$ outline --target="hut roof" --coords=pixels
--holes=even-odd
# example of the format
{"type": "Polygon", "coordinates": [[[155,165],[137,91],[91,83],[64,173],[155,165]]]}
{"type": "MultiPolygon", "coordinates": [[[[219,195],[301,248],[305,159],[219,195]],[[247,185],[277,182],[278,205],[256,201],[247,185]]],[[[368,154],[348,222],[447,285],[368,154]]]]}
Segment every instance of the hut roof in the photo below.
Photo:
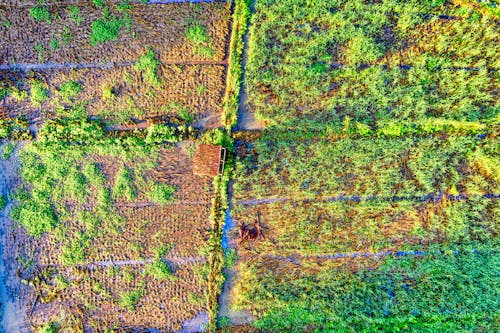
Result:
{"type": "Polygon", "coordinates": [[[218,175],[219,173],[222,156],[222,147],[217,145],[209,144],[199,144],[197,148],[193,158],[193,173],[198,175],[209,176],[213,177],[218,175]]]}

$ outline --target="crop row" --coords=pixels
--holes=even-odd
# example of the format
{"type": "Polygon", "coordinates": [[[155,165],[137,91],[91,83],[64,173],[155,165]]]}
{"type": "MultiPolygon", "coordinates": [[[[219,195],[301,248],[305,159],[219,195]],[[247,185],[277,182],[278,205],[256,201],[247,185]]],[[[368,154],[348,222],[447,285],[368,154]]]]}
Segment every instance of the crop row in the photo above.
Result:
{"type": "Polygon", "coordinates": [[[373,139],[369,141],[362,139],[349,139],[333,141],[322,141],[296,144],[288,141],[273,142],[266,140],[258,140],[238,165],[237,183],[235,185],[235,200],[242,200],[250,198],[285,197],[298,199],[311,198],[319,199],[343,195],[394,197],[402,197],[415,196],[424,197],[430,193],[442,193],[446,195],[498,193],[500,184],[497,139],[480,140],[476,137],[465,137],[428,138],[373,139]]]}
{"type": "Polygon", "coordinates": [[[0,64],[12,63],[67,62],[120,62],[136,60],[147,45],[159,49],[159,56],[161,61],[175,60],[179,61],[208,59],[221,60],[225,58],[225,46],[227,41],[229,8],[226,3],[201,3],[196,5],[180,4],[150,6],[142,4],[130,5],[113,5],[100,8],[90,5],[45,6],[0,8],[0,15],[3,19],[0,24],[0,64]],[[195,35],[189,32],[195,30],[199,33],[195,35]]]}
{"type": "Polygon", "coordinates": [[[463,330],[494,330],[497,313],[495,295],[491,292],[496,280],[494,267],[498,264],[498,245],[488,244],[475,251],[467,247],[458,250],[445,247],[432,247],[440,253],[428,256],[387,258],[374,267],[351,270],[340,267],[308,264],[304,262],[299,265],[260,260],[242,264],[239,273],[240,279],[234,289],[236,306],[252,310],[259,318],[255,325],[264,331],[288,331],[299,332],[306,329],[355,331],[366,330],[393,332],[408,329],[423,331],[453,332],[463,330]]]}

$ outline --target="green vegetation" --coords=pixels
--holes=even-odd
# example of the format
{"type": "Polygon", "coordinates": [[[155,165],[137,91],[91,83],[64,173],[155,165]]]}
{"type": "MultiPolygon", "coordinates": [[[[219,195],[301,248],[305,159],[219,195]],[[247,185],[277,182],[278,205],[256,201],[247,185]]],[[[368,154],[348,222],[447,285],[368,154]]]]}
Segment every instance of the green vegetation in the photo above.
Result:
{"type": "Polygon", "coordinates": [[[260,332],[403,332],[462,332],[494,330],[498,323],[495,295],[489,293],[499,281],[492,268],[497,265],[499,202],[490,195],[500,191],[499,102],[496,96],[499,77],[495,69],[499,51],[491,48],[498,36],[498,23],[483,11],[486,7],[469,3],[466,8],[443,1],[347,1],[257,0],[250,33],[246,77],[249,107],[267,128],[254,139],[245,132],[237,150],[240,155],[235,165],[232,215],[248,238],[238,249],[238,278],[233,293],[233,306],[250,311],[258,318],[252,325],[260,332]]]}
{"type": "Polygon", "coordinates": [[[36,107],[40,107],[42,103],[43,103],[48,100],[49,96],[48,95],[48,91],[44,84],[42,82],[34,80],[31,84],[30,91],[30,99],[32,104],[36,107]]]}
{"type": "MultiPolygon", "coordinates": [[[[104,10],[104,15],[103,17],[92,22],[91,28],[91,32],[89,40],[91,46],[96,46],[103,43],[118,39],[121,32],[124,28],[131,26],[131,21],[130,17],[126,14],[122,17],[117,17],[110,14],[108,10],[104,10]]],[[[94,5],[96,2],[94,0],[94,5]]]]}
{"type": "Polygon", "coordinates": [[[134,69],[142,74],[145,81],[149,84],[153,86],[161,86],[162,82],[158,74],[158,70],[161,63],[157,60],[155,52],[151,48],[147,48],[146,52],[134,65],[134,69]]]}
{"type": "Polygon", "coordinates": [[[204,58],[212,58],[214,55],[214,51],[211,38],[208,34],[205,27],[198,23],[199,22],[195,22],[190,24],[186,30],[185,35],[186,39],[193,45],[194,49],[194,53],[203,57],[204,58]]]}
{"type": "Polygon", "coordinates": [[[79,26],[83,21],[83,17],[81,16],[80,9],[79,7],[72,5],[71,5],[66,8],[67,14],[70,18],[72,20],[79,26]]]}
{"type": "Polygon", "coordinates": [[[430,255],[422,258],[403,257],[399,258],[387,258],[377,269],[362,269],[354,272],[341,268],[330,268],[314,274],[303,271],[295,270],[293,275],[278,276],[275,272],[267,268],[264,262],[257,263],[260,274],[255,274],[256,266],[244,268],[242,274],[250,274],[252,283],[247,284],[245,290],[239,290],[238,306],[244,305],[258,311],[265,309],[272,309],[254,324],[259,328],[266,331],[288,331],[292,332],[336,330],[340,332],[369,331],[397,332],[406,330],[450,332],[480,330],[490,331],[495,326],[496,308],[494,294],[487,292],[493,288],[496,280],[494,267],[498,264],[498,257],[492,254],[499,250],[496,245],[483,245],[479,249],[463,248],[450,250],[439,248],[429,248],[430,255]]]}
{"type": "Polygon", "coordinates": [[[120,167],[120,168],[117,172],[115,177],[113,189],[112,188],[113,197],[118,198],[125,198],[129,201],[134,199],[137,195],[133,185],[133,181],[130,170],[124,167],[120,167]]]}
{"type": "Polygon", "coordinates": [[[120,306],[128,310],[133,312],[143,295],[143,291],[141,290],[132,290],[134,291],[130,291],[124,292],[119,296],[118,303],[120,306]]]}
{"type": "Polygon", "coordinates": [[[0,211],[4,209],[6,207],[7,203],[7,198],[2,194],[0,194],[0,211]]]}
{"type": "Polygon", "coordinates": [[[52,17],[50,12],[46,6],[42,5],[36,5],[38,6],[31,7],[29,10],[29,15],[33,20],[38,21],[42,21],[50,23],[52,22],[52,17]]]}
{"type": "Polygon", "coordinates": [[[16,146],[14,143],[10,142],[6,142],[2,147],[1,152],[1,157],[3,160],[7,160],[10,158],[14,151],[16,146]]]}
{"type": "Polygon", "coordinates": [[[64,83],[60,85],[59,91],[61,95],[65,100],[69,100],[75,97],[82,92],[83,88],[81,84],[75,81],[70,81],[64,83]]]}
{"type": "Polygon", "coordinates": [[[222,115],[222,123],[229,129],[236,125],[237,119],[237,114],[239,102],[239,96],[242,82],[243,68],[242,60],[244,44],[243,38],[247,31],[248,27],[248,23],[250,16],[250,0],[236,0],[233,17],[232,30],[230,45],[230,55],[228,69],[228,73],[226,79],[226,89],[224,99],[224,107],[222,115]]]}
{"type": "Polygon", "coordinates": [[[494,87],[498,86],[498,75],[487,70],[495,61],[495,53],[490,47],[498,35],[494,22],[485,17],[476,23],[468,19],[437,21],[431,18],[437,15],[460,15],[456,9],[429,1],[409,1],[404,4],[393,0],[385,0],[374,5],[357,1],[352,4],[340,1],[317,1],[309,4],[301,0],[289,0],[276,3],[272,1],[258,1],[250,38],[247,76],[249,101],[260,119],[269,125],[284,130],[323,131],[333,129],[348,118],[352,121],[375,131],[394,121],[410,128],[416,123],[455,121],[458,126],[467,127],[467,121],[498,126],[499,102],[494,87]],[[413,43],[422,50],[416,54],[408,48],[413,43]],[[429,13],[430,18],[423,18],[422,13],[429,13]]]}
{"type": "Polygon", "coordinates": [[[150,189],[147,193],[148,198],[152,201],[159,204],[166,204],[172,201],[172,197],[175,192],[176,192],[177,188],[174,186],[166,184],[150,184],[150,189]]]}

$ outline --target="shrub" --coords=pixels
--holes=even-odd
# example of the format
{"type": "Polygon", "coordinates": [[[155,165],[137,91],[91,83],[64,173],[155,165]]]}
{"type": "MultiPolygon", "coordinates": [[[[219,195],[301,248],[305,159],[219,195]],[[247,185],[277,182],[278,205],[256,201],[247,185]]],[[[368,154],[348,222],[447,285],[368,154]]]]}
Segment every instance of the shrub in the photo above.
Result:
{"type": "Polygon", "coordinates": [[[214,53],[215,53],[213,48],[210,44],[211,40],[210,36],[207,33],[205,28],[199,23],[194,23],[187,28],[185,35],[186,39],[193,44],[194,48],[194,53],[195,53],[205,58],[209,58],[213,57],[214,53]]]}
{"type": "Polygon", "coordinates": [[[7,203],[7,201],[6,197],[2,194],[0,192],[0,210],[2,210],[6,207],[7,203]]]}
{"type": "Polygon", "coordinates": [[[58,40],[56,39],[58,38],[52,38],[49,42],[49,46],[51,50],[56,50],[58,49],[60,45],[58,40]]]}
{"type": "Polygon", "coordinates": [[[14,220],[18,222],[27,230],[28,234],[34,237],[39,237],[48,232],[52,231],[57,226],[58,220],[51,205],[42,199],[42,203],[32,199],[28,199],[27,201],[22,203],[13,209],[11,215],[14,220]]]}
{"type": "Polygon", "coordinates": [[[156,53],[151,49],[147,47],[146,53],[140,57],[140,58],[134,65],[134,69],[142,73],[145,81],[150,84],[154,86],[161,86],[161,80],[157,73],[160,63],[156,57],[156,53]]]}
{"type": "Polygon", "coordinates": [[[134,311],[143,294],[142,290],[136,290],[132,291],[124,292],[119,296],[118,303],[119,305],[124,308],[130,311],[134,311]]]}
{"type": "Polygon", "coordinates": [[[172,201],[172,197],[175,192],[177,189],[176,187],[171,185],[165,184],[152,184],[149,191],[147,193],[148,198],[152,201],[159,204],[164,204],[168,203],[172,201]]]}
{"type": "Polygon", "coordinates": [[[115,96],[115,93],[113,92],[113,88],[111,85],[107,84],[103,84],[101,87],[101,94],[103,101],[110,101],[114,100],[115,96]]]}
{"type": "Polygon", "coordinates": [[[71,19],[78,25],[80,25],[83,20],[83,18],[80,13],[80,8],[76,6],[72,5],[71,5],[67,7],[67,13],[70,18],[71,19]]]}
{"type": "Polygon", "coordinates": [[[85,261],[86,255],[85,257],[84,246],[78,241],[66,245],[62,247],[61,257],[60,258],[61,262],[65,265],[75,265],[83,263],[85,261]]]}
{"type": "Polygon", "coordinates": [[[10,158],[15,149],[15,145],[9,142],[6,142],[2,148],[1,156],[3,160],[6,160],[10,158]]]}
{"type": "Polygon", "coordinates": [[[113,40],[117,40],[122,29],[126,26],[130,24],[130,18],[127,16],[122,18],[118,18],[114,16],[109,15],[106,11],[104,17],[94,21],[91,26],[90,43],[91,46],[96,46],[105,42],[113,40]]]}
{"type": "Polygon", "coordinates": [[[22,90],[16,86],[15,86],[11,88],[9,92],[10,96],[16,100],[17,102],[21,102],[27,99],[28,98],[28,94],[26,91],[22,90]]]}
{"type": "Polygon", "coordinates": [[[44,21],[50,23],[52,20],[51,15],[47,7],[43,6],[36,6],[29,9],[29,16],[36,21],[44,21]]]}
{"type": "Polygon", "coordinates": [[[162,281],[169,280],[176,277],[174,277],[170,268],[162,259],[155,259],[155,261],[149,264],[146,269],[147,274],[153,276],[157,279],[162,281]]]}
{"type": "Polygon", "coordinates": [[[136,192],[133,185],[133,181],[131,173],[129,169],[125,167],[121,167],[115,176],[115,180],[114,185],[112,190],[114,198],[120,198],[124,197],[128,200],[133,200],[136,196],[136,192]]]}
{"type": "Polygon", "coordinates": [[[31,94],[30,99],[32,104],[36,107],[40,107],[42,103],[43,103],[48,100],[48,91],[44,86],[42,82],[38,81],[33,81],[32,85],[31,86],[31,94]]]}
{"type": "Polygon", "coordinates": [[[50,322],[45,324],[36,330],[36,333],[57,333],[59,330],[59,324],[55,323],[57,322],[50,322]]]}
{"type": "Polygon", "coordinates": [[[64,83],[60,86],[60,93],[64,98],[68,100],[77,96],[83,89],[81,84],[75,81],[72,81],[64,83]]]}

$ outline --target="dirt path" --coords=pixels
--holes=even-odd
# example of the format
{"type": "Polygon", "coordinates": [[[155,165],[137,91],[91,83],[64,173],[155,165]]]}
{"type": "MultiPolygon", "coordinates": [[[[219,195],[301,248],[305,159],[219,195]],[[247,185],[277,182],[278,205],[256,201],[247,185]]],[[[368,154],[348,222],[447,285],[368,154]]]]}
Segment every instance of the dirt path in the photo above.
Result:
{"type": "MultiPolygon", "coordinates": [[[[118,261],[101,261],[89,263],[87,264],[77,265],[77,267],[84,268],[93,269],[103,267],[120,266],[140,266],[155,262],[155,258],[149,258],[147,259],[137,259],[118,261]]],[[[186,257],[181,257],[174,256],[168,257],[161,258],[168,263],[179,265],[184,265],[191,264],[202,263],[206,262],[206,258],[200,256],[186,257]]],[[[54,267],[59,265],[37,265],[40,267],[54,267]]],[[[63,267],[62,265],[59,267],[63,267]]]]}
{"type": "MultiPolygon", "coordinates": [[[[0,212],[0,332],[10,333],[11,332],[28,332],[28,328],[25,321],[27,310],[25,306],[25,297],[23,294],[23,288],[20,284],[15,272],[17,267],[16,254],[9,250],[12,240],[8,235],[13,223],[9,216],[12,206],[12,202],[8,202],[4,210],[0,212]]],[[[0,159],[0,192],[4,197],[13,191],[19,183],[18,172],[18,164],[17,153],[23,144],[19,144],[11,158],[7,160],[0,159]]]]}
{"type": "MultiPolygon", "coordinates": [[[[118,67],[124,67],[131,66],[136,62],[130,61],[117,63],[113,62],[93,63],[55,63],[51,62],[45,63],[29,63],[7,64],[0,65],[0,70],[20,70],[26,72],[34,70],[36,71],[53,70],[87,69],[112,69],[118,67]]],[[[204,65],[227,65],[227,59],[222,61],[209,61],[211,60],[203,61],[166,61],[162,62],[162,65],[185,65],[189,66],[204,65]]]]}
{"type": "MultiPolygon", "coordinates": [[[[248,43],[251,25],[251,18],[250,18],[248,27],[246,33],[243,37],[244,46],[242,56],[242,66],[243,70],[242,77],[242,82],[239,97],[239,104],[237,116],[237,125],[235,126],[235,130],[260,130],[264,128],[264,127],[257,119],[254,111],[250,110],[247,104],[247,98],[246,75],[246,67],[248,55],[248,43]]],[[[254,0],[250,7],[251,13],[253,13],[255,8],[255,0],[254,0]]]]}
{"type": "Polygon", "coordinates": [[[235,202],[234,205],[245,205],[243,206],[251,205],[270,204],[278,202],[287,201],[321,202],[332,202],[341,201],[350,202],[373,201],[389,202],[412,201],[418,201],[422,202],[429,201],[439,202],[446,198],[448,201],[457,201],[468,200],[472,198],[476,198],[481,197],[485,199],[500,199],[500,193],[488,193],[480,195],[469,195],[471,196],[463,195],[445,195],[441,193],[436,194],[432,193],[424,196],[362,196],[356,195],[346,196],[342,195],[319,198],[303,198],[283,197],[263,198],[259,199],[241,200],[235,202]]]}
{"type": "MultiPolygon", "coordinates": [[[[137,4],[144,4],[148,5],[148,4],[152,5],[157,4],[166,4],[187,3],[204,3],[221,2],[225,2],[228,0],[149,0],[145,2],[141,0],[133,0],[132,3],[137,4]]],[[[73,0],[68,0],[64,1],[50,2],[46,5],[51,6],[70,5],[68,4],[77,5],[89,5],[89,1],[73,0]]],[[[33,2],[28,2],[20,4],[16,7],[30,7],[36,5],[37,1],[31,1],[33,2]]],[[[123,0],[107,0],[106,3],[119,3],[123,0]]]]}

